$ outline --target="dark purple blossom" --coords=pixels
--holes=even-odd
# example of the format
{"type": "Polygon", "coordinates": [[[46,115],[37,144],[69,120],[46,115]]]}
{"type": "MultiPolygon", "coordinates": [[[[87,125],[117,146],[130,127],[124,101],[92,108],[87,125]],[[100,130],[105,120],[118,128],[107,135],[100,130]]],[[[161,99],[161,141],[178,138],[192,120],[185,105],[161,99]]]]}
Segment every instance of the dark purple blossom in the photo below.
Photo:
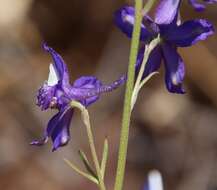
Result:
{"type": "Polygon", "coordinates": [[[42,139],[34,141],[30,144],[35,145],[43,145],[51,138],[53,145],[53,151],[57,149],[62,146],[66,145],[70,139],[70,127],[71,121],[73,114],[74,109],[69,105],[72,100],[79,102],[86,107],[97,101],[99,98],[100,94],[111,91],[115,89],[126,81],[126,76],[122,76],[121,78],[109,85],[103,85],[96,77],[90,76],[83,76],[78,79],[71,85],[69,81],[69,75],[67,67],[62,58],[62,57],[51,48],[44,44],[44,49],[52,55],[53,62],[50,66],[50,71],[48,79],[38,91],[37,100],[37,104],[42,110],[46,110],[49,108],[57,109],[58,111],[50,120],[45,131],[42,139]]]}
{"type": "MultiPolygon", "coordinates": [[[[161,0],[156,12],[154,21],[149,16],[144,16],[143,21],[141,26],[142,28],[140,40],[146,44],[158,36],[160,36],[161,41],[155,48],[150,55],[144,72],[143,77],[145,77],[149,74],[157,70],[160,66],[162,60],[163,60],[166,72],[165,73],[165,78],[166,86],[169,92],[183,94],[184,92],[182,85],[185,73],[184,63],[177,51],[177,47],[187,47],[193,45],[199,41],[204,40],[210,35],[214,34],[214,29],[211,23],[204,19],[198,19],[187,21],[179,25],[178,14],[180,1],[176,0],[161,0]]],[[[115,22],[118,27],[129,37],[131,37],[134,24],[134,16],[135,12],[133,7],[126,6],[116,11],[115,16],[115,22]]],[[[145,49],[145,46],[142,46],[138,54],[136,67],[137,74],[142,63],[145,49]]]]}

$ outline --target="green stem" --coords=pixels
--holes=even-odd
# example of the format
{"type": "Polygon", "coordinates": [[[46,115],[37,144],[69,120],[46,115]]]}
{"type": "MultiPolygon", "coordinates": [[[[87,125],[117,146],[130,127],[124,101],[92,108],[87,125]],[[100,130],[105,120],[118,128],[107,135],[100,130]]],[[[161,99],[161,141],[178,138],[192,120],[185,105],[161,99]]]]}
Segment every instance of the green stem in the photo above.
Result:
{"type": "Polygon", "coordinates": [[[131,113],[131,100],[133,89],[135,73],[135,65],[138,51],[140,35],[141,31],[142,14],[143,2],[142,0],[136,0],[135,5],[135,23],[133,31],[133,35],[132,39],[130,55],[129,59],[128,74],[128,78],[126,86],[125,97],[123,115],[122,121],[122,125],[120,137],[120,141],[118,158],[118,162],[116,174],[116,178],[115,183],[114,190],[122,190],[125,171],[126,161],[127,149],[128,145],[129,129],[131,113]]]}
{"type": "Polygon", "coordinates": [[[144,10],[143,8],[142,15],[144,16],[148,13],[153,6],[156,0],[148,0],[148,1],[145,5],[144,10]]]}
{"type": "Polygon", "coordinates": [[[123,115],[121,131],[120,138],[119,152],[118,157],[118,161],[116,175],[114,190],[122,190],[124,178],[126,163],[127,151],[129,134],[129,130],[131,114],[131,102],[134,84],[135,72],[135,67],[137,56],[139,44],[141,29],[141,24],[143,15],[147,14],[147,13],[151,8],[156,0],[149,0],[143,10],[143,1],[141,0],[135,0],[135,23],[133,31],[131,47],[129,60],[128,73],[128,78],[126,86],[123,115]]]}
{"type": "Polygon", "coordinates": [[[93,159],[96,169],[97,175],[99,179],[99,185],[101,190],[105,190],[106,189],[105,186],[101,173],[101,171],[97,155],[94,143],[94,140],[91,128],[89,119],[89,115],[87,111],[85,111],[85,113],[87,120],[85,125],[86,127],[88,137],[91,151],[93,159]]]}
{"type": "Polygon", "coordinates": [[[86,108],[78,102],[72,101],[71,104],[72,107],[76,107],[81,110],[84,123],[85,124],[88,137],[88,139],[90,147],[93,160],[96,170],[97,175],[99,182],[99,186],[100,190],[106,190],[103,178],[101,172],[100,166],[98,158],[96,151],[95,145],[90,123],[89,114],[86,108]]]}

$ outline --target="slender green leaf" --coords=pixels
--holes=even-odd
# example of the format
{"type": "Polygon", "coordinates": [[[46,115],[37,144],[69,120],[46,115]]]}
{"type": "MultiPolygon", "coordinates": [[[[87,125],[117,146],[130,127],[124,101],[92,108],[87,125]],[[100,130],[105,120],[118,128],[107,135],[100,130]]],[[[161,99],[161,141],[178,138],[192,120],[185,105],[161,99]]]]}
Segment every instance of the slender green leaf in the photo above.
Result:
{"type": "Polygon", "coordinates": [[[67,159],[64,158],[64,160],[66,163],[68,165],[76,172],[82,176],[86,178],[94,183],[98,185],[99,184],[98,179],[93,176],[82,171],[80,169],[67,159]]]}
{"type": "Polygon", "coordinates": [[[98,179],[97,175],[96,174],[92,168],[88,160],[86,155],[85,154],[82,150],[79,150],[78,152],[81,159],[86,169],[89,173],[91,175],[95,178],[98,179]]]}

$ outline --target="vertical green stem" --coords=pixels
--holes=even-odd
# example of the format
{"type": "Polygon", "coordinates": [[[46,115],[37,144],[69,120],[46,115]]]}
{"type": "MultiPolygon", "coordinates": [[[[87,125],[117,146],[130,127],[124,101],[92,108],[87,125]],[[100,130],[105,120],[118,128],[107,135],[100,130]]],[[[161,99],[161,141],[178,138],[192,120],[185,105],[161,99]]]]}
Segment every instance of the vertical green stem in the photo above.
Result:
{"type": "Polygon", "coordinates": [[[116,178],[114,190],[122,190],[125,171],[126,159],[128,143],[129,131],[130,120],[131,114],[131,100],[133,89],[135,73],[135,66],[137,55],[141,30],[142,15],[143,1],[141,0],[136,0],[135,5],[135,23],[133,31],[133,35],[132,39],[130,55],[129,59],[128,74],[128,78],[126,86],[125,96],[124,107],[123,115],[121,132],[120,139],[119,151],[118,158],[118,162],[116,174],[116,178]]]}
{"type": "Polygon", "coordinates": [[[122,121],[122,125],[120,137],[120,141],[118,159],[118,163],[117,167],[115,183],[114,190],[122,190],[124,178],[126,162],[127,152],[129,134],[129,130],[131,114],[131,102],[134,84],[135,71],[135,67],[138,50],[140,37],[142,17],[147,14],[153,5],[155,1],[156,0],[148,0],[143,10],[143,0],[135,0],[135,23],[133,31],[131,47],[129,60],[128,73],[128,78],[126,86],[124,105],[123,116],[122,121]]]}

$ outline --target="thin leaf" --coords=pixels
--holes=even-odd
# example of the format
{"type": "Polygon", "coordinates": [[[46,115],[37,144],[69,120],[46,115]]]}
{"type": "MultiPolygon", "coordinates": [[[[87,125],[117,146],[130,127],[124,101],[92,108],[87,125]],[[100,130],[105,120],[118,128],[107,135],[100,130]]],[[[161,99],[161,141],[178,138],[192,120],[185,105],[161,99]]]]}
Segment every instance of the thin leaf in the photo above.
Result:
{"type": "Polygon", "coordinates": [[[107,137],[104,142],[103,152],[102,156],[101,167],[101,174],[103,179],[104,179],[106,166],[108,158],[108,153],[109,147],[108,146],[108,142],[107,137]]]}
{"type": "Polygon", "coordinates": [[[82,150],[79,150],[78,152],[81,159],[86,169],[89,173],[91,175],[95,178],[98,179],[98,178],[96,174],[92,168],[85,154],[82,150]]]}
{"type": "Polygon", "coordinates": [[[64,160],[66,163],[68,165],[76,172],[89,180],[98,185],[99,184],[98,179],[93,176],[90,175],[80,170],[80,169],[67,159],[64,158],[64,160]]]}

